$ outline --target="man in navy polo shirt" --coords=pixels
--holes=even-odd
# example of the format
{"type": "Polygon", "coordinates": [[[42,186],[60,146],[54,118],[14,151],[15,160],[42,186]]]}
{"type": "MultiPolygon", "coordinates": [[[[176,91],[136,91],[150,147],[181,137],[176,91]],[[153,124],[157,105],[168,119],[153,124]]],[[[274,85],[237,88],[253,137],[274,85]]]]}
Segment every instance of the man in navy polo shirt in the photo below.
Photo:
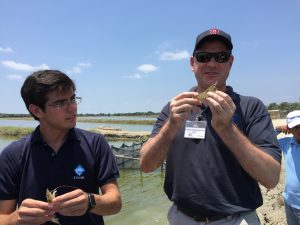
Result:
{"type": "Polygon", "coordinates": [[[263,103],[257,98],[239,95],[226,83],[234,58],[232,54],[233,47],[230,35],[219,29],[211,29],[198,35],[192,56],[190,60],[190,65],[198,84],[188,92],[181,93],[175,97],[162,109],[161,113],[154,126],[150,139],[142,146],[140,166],[144,172],[149,172],[159,167],[166,159],[166,173],[164,187],[165,192],[170,200],[174,203],[167,214],[170,225],[194,225],[211,223],[216,224],[260,224],[255,209],[262,205],[262,198],[258,182],[269,189],[275,187],[279,180],[280,170],[281,154],[272,123],[271,119],[263,103]]]}
{"type": "Polygon", "coordinates": [[[27,77],[21,89],[21,94],[27,108],[32,116],[39,121],[39,125],[32,134],[12,143],[3,150],[0,156],[0,224],[51,224],[55,223],[63,225],[100,225],[104,224],[102,216],[114,214],[120,211],[122,203],[117,183],[119,172],[109,145],[102,135],[75,128],[77,111],[77,104],[81,103],[81,98],[75,95],[76,90],[74,82],[65,74],[56,70],[44,70],[38,71],[27,77]]]}

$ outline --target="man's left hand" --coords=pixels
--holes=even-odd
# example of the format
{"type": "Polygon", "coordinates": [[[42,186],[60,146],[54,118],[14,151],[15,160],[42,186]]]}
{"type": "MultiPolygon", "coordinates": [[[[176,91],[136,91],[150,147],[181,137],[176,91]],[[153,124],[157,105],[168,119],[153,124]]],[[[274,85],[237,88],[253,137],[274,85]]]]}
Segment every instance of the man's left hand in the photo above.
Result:
{"type": "Polygon", "coordinates": [[[215,132],[222,131],[232,125],[232,118],[235,112],[236,108],[236,107],[230,96],[225,93],[220,91],[215,91],[217,92],[208,92],[207,96],[206,101],[212,113],[212,119],[211,123],[212,127],[217,131],[215,132]]]}
{"type": "Polygon", "coordinates": [[[81,216],[85,214],[87,210],[88,206],[88,198],[86,192],[80,189],[75,190],[59,196],[55,197],[52,202],[54,204],[55,210],[58,213],[65,216],[81,216]]]}

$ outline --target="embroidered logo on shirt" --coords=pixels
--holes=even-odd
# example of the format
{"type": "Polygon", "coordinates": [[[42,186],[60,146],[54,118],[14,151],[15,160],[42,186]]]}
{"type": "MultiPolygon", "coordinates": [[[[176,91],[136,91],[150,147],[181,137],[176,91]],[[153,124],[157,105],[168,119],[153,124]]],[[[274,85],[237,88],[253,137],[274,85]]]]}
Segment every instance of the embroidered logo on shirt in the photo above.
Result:
{"type": "Polygon", "coordinates": [[[85,169],[79,164],[74,170],[74,171],[77,175],[78,176],[74,176],[73,179],[84,179],[84,176],[81,175],[85,172],[85,169]]]}

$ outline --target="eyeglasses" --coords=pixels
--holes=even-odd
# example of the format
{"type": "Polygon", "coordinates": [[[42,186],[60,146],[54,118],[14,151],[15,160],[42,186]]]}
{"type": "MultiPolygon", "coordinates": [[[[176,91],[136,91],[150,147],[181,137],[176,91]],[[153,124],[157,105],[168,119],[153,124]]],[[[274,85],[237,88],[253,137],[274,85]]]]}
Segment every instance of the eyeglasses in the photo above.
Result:
{"type": "Polygon", "coordinates": [[[205,52],[195,52],[194,55],[195,58],[198,63],[206,63],[210,61],[212,57],[214,58],[216,62],[220,63],[224,63],[228,62],[229,59],[231,55],[231,51],[225,51],[223,52],[217,52],[213,53],[205,52]]]}
{"type": "Polygon", "coordinates": [[[81,97],[73,97],[72,99],[68,100],[64,100],[58,101],[51,103],[48,104],[48,106],[53,107],[59,110],[62,109],[62,110],[67,108],[68,106],[72,104],[73,105],[77,105],[81,103],[82,99],[81,97]]]}

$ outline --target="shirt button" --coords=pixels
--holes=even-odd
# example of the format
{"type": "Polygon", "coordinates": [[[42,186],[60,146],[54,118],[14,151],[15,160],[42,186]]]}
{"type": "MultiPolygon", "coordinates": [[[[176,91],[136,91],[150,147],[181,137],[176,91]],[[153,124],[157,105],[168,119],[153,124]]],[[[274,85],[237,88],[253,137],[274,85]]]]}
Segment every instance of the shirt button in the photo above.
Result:
{"type": "Polygon", "coordinates": [[[55,153],[50,154],[53,156],[55,156],[55,153]]]}

